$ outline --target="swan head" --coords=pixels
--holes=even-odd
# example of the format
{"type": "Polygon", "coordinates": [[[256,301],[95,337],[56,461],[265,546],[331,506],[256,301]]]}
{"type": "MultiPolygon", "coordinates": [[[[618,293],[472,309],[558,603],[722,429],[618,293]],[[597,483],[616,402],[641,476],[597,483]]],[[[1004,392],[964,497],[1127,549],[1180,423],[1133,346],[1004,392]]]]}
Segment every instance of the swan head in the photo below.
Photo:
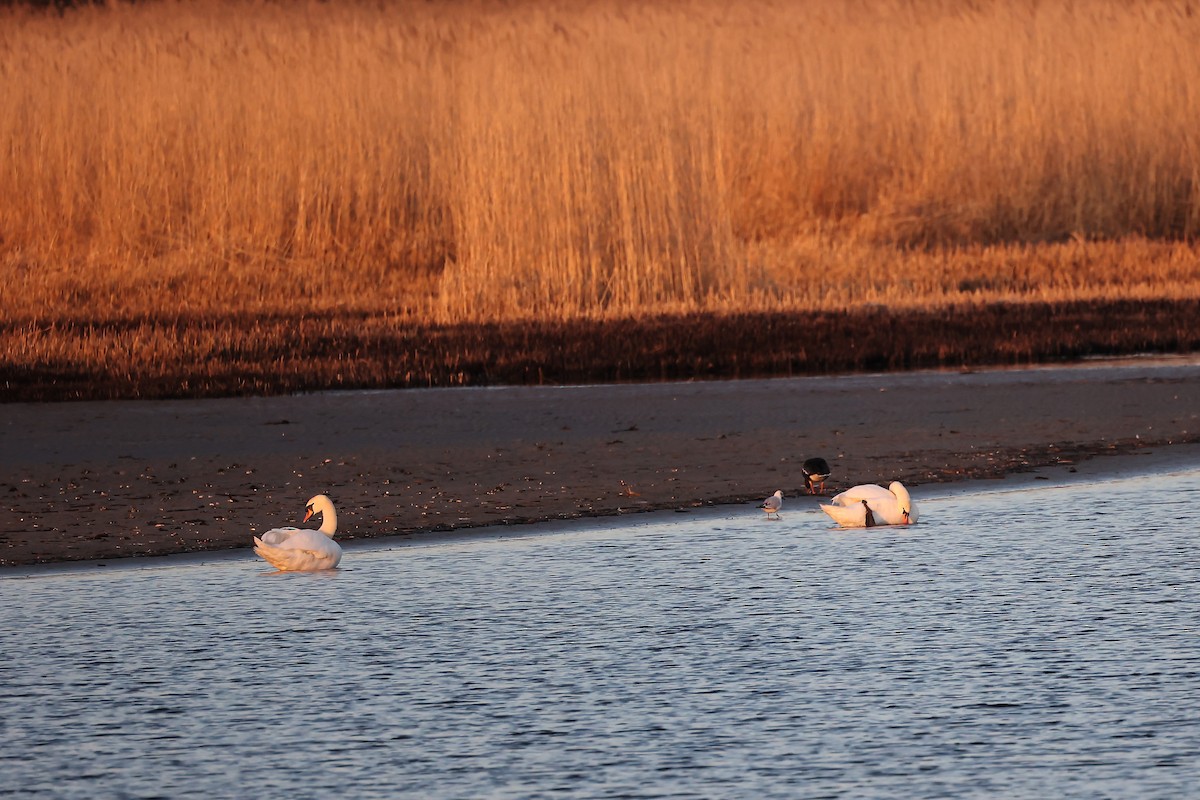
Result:
{"type": "Polygon", "coordinates": [[[917,520],[917,511],[908,491],[899,481],[893,481],[888,487],[890,492],[896,496],[900,509],[903,520],[903,524],[914,524],[917,520]]]}
{"type": "Polygon", "coordinates": [[[337,519],[333,504],[329,497],[323,494],[318,494],[309,499],[306,505],[306,512],[302,521],[306,522],[318,514],[322,516],[322,524],[319,530],[332,538],[336,531],[337,519]]]}

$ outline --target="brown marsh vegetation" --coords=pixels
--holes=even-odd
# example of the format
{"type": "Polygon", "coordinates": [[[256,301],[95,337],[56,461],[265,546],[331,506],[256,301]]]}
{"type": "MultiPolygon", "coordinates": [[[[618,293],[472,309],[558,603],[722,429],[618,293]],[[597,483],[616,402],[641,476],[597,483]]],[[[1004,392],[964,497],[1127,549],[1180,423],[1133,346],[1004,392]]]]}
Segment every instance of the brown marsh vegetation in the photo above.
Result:
{"type": "Polygon", "coordinates": [[[220,318],[132,321],[118,325],[62,324],[43,337],[57,348],[34,359],[27,354],[0,366],[0,400],[208,397],[325,389],[675,380],[823,374],[833,372],[1030,363],[1105,354],[1200,350],[1200,300],[1083,302],[973,306],[894,311],[881,307],[835,312],[752,312],[716,315],[710,313],[536,323],[395,324],[395,320],[359,314],[334,313],[304,317],[220,318]]]}
{"type": "Polygon", "coordinates": [[[0,397],[122,396],[516,380],[587,380],[1025,360],[1082,354],[1196,347],[1200,221],[1200,16],[1187,2],[980,2],[870,0],[861,3],[571,0],[306,4],[171,0],[52,11],[0,8],[0,342],[4,355],[0,397]],[[1043,344],[1011,346],[1011,334],[986,322],[1013,316],[1043,344]],[[763,327],[787,335],[762,354],[724,349],[757,340],[763,327]],[[622,336],[653,337],[668,327],[675,345],[631,351],[622,336]],[[550,367],[559,353],[589,353],[595,372],[550,367]],[[902,317],[916,334],[880,338],[874,326],[902,317]],[[821,332],[826,320],[855,320],[835,337],[821,332]],[[530,365],[514,372],[489,366],[524,359],[530,365]],[[698,365],[737,363],[725,372],[698,365]]]}

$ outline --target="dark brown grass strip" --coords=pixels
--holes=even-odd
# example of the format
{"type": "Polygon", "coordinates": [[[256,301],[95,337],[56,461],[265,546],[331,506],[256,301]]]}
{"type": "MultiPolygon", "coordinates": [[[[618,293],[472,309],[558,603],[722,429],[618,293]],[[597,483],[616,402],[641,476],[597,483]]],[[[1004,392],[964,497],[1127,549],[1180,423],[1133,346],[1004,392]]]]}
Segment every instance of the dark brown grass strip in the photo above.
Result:
{"type": "MultiPolygon", "coordinates": [[[[0,366],[0,402],[84,399],[209,397],[345,389],[590,383],[742,378],[928,368],[963,368],[1067,361],[1090,356],[1191,352],[1200,349],[1200,301],[1163,300],[964,307],[926,311],[860,310],[842,313],[701,314],[625,320],[442,326],[404,324],[382,317],[344,316],[151,320],[108,324],[59,325],[39,336],[91,339],[88,351],[116,353],[78,363],[46,358],[23,364],[7,357],[0,366]]],[[[0,328],[0,339],[14,340],[22,331],[0,328]]],[[[47,347],[46,352],[69,352],[67,347],[47,347]]]]}

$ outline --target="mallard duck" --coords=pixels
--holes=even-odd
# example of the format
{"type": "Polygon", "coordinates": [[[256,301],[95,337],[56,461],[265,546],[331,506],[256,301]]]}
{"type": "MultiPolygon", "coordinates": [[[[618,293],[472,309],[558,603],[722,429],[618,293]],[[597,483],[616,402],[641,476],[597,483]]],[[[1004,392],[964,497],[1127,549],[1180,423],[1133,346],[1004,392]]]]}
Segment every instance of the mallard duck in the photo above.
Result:
{"type": "Polygon", "coordinates": [[[831,472],[828,462],[824,458],[814,457],[803,462],[802,467],[806,487],[810,495],[819,493],[824,495],[824,482],[830,476],[831,472]]]}

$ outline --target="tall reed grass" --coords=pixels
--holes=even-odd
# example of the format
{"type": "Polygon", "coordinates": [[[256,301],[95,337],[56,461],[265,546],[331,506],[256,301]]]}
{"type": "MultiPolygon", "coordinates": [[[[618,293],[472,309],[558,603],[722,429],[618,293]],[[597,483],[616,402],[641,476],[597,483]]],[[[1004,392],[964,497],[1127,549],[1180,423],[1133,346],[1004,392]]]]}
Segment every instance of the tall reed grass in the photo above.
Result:
{"type": "Polygon", "coordinates": [[[871,0],[854,3],[688,0],[632,3],[615,0],[431,3],[168,2],[45,11],[0,8],[0,275],[7,288],[0,320],[115,319],[196,314],[369,312],[436,322],[626,316],[701,310],[838,309],[877,303],[917,308],[955,303],[1133,297],[1200,297],[1200,91],[1200,17],[1187,2],[871,0]]]}

